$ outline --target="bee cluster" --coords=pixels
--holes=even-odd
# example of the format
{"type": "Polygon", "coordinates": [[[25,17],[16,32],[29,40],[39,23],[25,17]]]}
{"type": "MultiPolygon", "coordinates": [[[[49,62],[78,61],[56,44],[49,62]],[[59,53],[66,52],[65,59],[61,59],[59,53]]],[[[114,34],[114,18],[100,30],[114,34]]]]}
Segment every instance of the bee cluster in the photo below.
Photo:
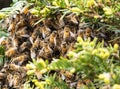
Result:
{"type": "Polygon", "coordinates": [[[7,40],[6,46],[6,50],[5,54],[6,56],[11,58],[11,63],[16,63],[14,64],[23,65],[21,64],[29,59],[38,59],[36,58],[50,59],[54,57],[65,56],[66,56],[66,53],[74,48],[74,44],[76,41],[77,36],[80,36],[84,38],[89,37],[91,34],[91,29],[89,28],[84,29],[84,31],[81,27],[81,23],[80,25],[76,15],[72,13],[73,14],[70,14],[63,19],[61,19],[61,14],[59,14],[56,16],[55,17],[57,18],[48,18],[37,24],[34,24],[41,18],[32,15],[32,13],[31,15],[25,6],[22,11],[18,14],[15,15],[11,17],[10,23],[8,28],[9,36],[6,40],[7,40]]]}
{"type": "Polygon", "coordinates": [[[40,59],[40,58],[49,60],[55,57],[56,58],[61,57],[59,56],[67,57],[66,55],[68,51],[70,51],[74,49],[74,45],[76,41],[76,38],[79,36],[85,39],[86,38],[91,36],[91,30],[90,28],[86,28],[84,25],[79,22],[79,18],[73,13],[72,13],[68,15],[63,18],[61,13],[58,13],[54,18],[50,17],[40,22],[38,21],[42,18],[33,15],[30,13],[28,8],[26,7],[25,7],[17,14],[13,15],[9,18],[9,22],[8,31],[9,35],[1,44],[5,45],[6,48],[5,55],[8,58],[10,58],[9,65],[4,66],[0,74],[0,80],[3,79],[6,79],[3,83],[4,86],[4,82],[7,82],[5,86],[9,87],[13,87],[15,88],[21,85],[18,84],[18,82],[24,83],[24,80],[21,81],[25,76],[26,69],[23,67],[27,62],[28,60],[31,61],[31,59],[40,59]],[[8,68],[10,72],[7,71],[8,68]],[[4,72],[5,74],[5,75],[3,74],[4,72]],[[22,70],[22,74],[21,72],[22,70]]]}

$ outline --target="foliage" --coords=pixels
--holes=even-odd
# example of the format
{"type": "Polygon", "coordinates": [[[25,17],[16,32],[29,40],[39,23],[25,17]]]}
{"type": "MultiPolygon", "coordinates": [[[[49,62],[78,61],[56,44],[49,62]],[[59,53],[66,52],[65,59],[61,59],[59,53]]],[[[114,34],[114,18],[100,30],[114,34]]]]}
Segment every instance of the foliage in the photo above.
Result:
{"type": "MultiPolygon", "coordinates": [[[[98,88],[109,85],[111,86],[115,84],[119,84],[120,82],[119,77],[119,72],[120,60],[117,59],[113,56],[111,55],[119,55],[118,46],[116,43],[113,48],[111,45],[107,47],[104,47],[104,41],[102,42],[97,42],[97,38],[93,38],[95,39],[92,41],[90,39],[84,40],[82,38],[78,37],[78,41],[75,46],[75,50],[69,52],[68,55],[69,58],[67,59],[62,57],[58,60],[59,59],[52,59],[54,60],[50,63],[41,59],[40,60],[39,62],[36,62],[34,59],[33,63],[27,64],[26,66],[28,69],[28,73],[26,73],[30,76],[37,76],[34,82],[36,86],[40,87],[42,86],[36,85],[35,81],[38,82],[39,82],[39,84],[43,83],[42,87],[44,87],[40,89],[49,89],[49,87],[56,87],[59,85],[53,85],[57,83],[56,82],[60,83],[65,84],[63,83],[62,82],[62,78],[57,75],[57,71],[59,71],[63,70],[68,71],[73,74],[77,74],[81,80],[89,79],[92,81],[94,81],[88,86],[91,87],[91,86],[95,87],[95,85],[99,85],[95,88],[98,88]],[[51,71],[55,71],[56,72],[52,75],[51,71]],[[39,72],[39,76],[40,76],[41,73],[41,77],[37,77],[39,72]],[[45,80],[39,80],[39,78],[45,80]],[[59,79],[56,81],[55,80],[55,79],[59,79]],[[35,70],[32,72],[30,71],[35,70]],[[53,77],[55,76],[56,78],[53,77]],[[48,83],[49,80],[49,85],[48,83]],[[48,87],[45,87],[46,86],[48,87]]],[[[61,86],[60,89],[68,89],[66,88],[61,88],[64,86],[61,86]]]]}
{"type": "Polygon", "coordinates": [[[4,46],[0,46],[0,66],[2,66],[4,62],[4,53],[5,49],[4,46]]]}
{"type": "MultiPolygon", "coordinates": [[[[77,80],[76,78],[77,83],[80,79],[82,81],[81,86],[78,88],[88,89],[89,87],[94,89],[95,88],[100,88],[109,87],[115,89],[119,88],[120,86],[120,61],[119,46],[118,44],[114,44],[114,46],[110,45],[106,47],[103,39],[101,43],[95,37],[92,41],[90,38],[83,40],[82,38],[78,37],[77,42],[75,45],[75,49],[74,50],[69,52],[67,56],[69,56],[67,58],[61,57],[59,58],[61,59],[54,59],[50,62],[48,62],[48,60],[39,59],[39,60],[32,59],[34,60],[26,65],[27,71],[27,76],[26,81],[24,85],[25,89],[33,89],[37,88],[44,89],[70,89],[69,85],[71,85],[66,82],[66,77],[61,77],[60,72],[64,70],[68,72],[72,75],[78,78],[77,80]],[[90,80],[89,81],[88,83],[84,82],[82,82],[86,80],[90,80]]],[[[118,33],[115,37],[111,34],[111,39],[115,39],[118,34],[119,32],[120,34],[120,1],[118,0],[13,0],[13,3],[11,7],[1,9],[0,12],[0,19],[3,19],[10,15],[12,15],[15,13],[19,13],[19,12],[23,7],[27,5],[30,6],[34,6],[34,8],[30,8],[29,10],[32,14],[40,17],[41,18],[37,23],[36,21],[35,25],[37,24],[49,16],[54,17],[55,14],[60,12],[62,15],[61,19],[63,19],[67,14],[74,13],[79,17],[80,17],[79,22],[82,23],[87,23],[91,28],[95,30],[100,31],[104,29],[107,33],[112,31],[113,32],[118,33]]],[[[3,63],[4,59],[4,50],[5,50],[4,46],[0,46],[0,67],[3,63]]],[[[4,30],[0,30],[0,37],[3,36],[7,36],[6,32],[4,30]]],[[[73,85],[72,88],[74,89],[73,85]]]]}

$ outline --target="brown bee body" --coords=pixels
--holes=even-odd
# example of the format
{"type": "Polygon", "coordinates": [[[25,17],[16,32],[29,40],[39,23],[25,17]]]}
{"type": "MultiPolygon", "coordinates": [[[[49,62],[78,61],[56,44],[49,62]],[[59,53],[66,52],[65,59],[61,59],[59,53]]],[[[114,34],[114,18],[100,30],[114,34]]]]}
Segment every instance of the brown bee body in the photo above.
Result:
{"type": "Polygon", "coordinates": [[[19,42],[16,36],[15,35],[12,39],[12,46],[14,47],[18,47],[19,43],[19,42]]]}
{"type": "Polygon", "coordinates": [[[32,46],[33,50],[34,48],[38,48],[39,46],[40,41],[39,37],[37,37],[32,46]]]}
{"type": "Polygon", "coordinates": [[[92,30],[90,28],[86,28],[85,31],[85,35],[86,37],[90,37],[91,35],[92,30]]]}
{"type": "Polygon", "coordinates": [[[58,26],[57,30],[59,28],[61,28],[65,25],[64,20],[62,17],[61,19],[62,15],[60,14],[58,15],[57,16],[55,21],[58,26]]]}
{"type": "Polygon", "coordinates": [[[70,44],[68,49],[68,53],[70,51],[72,51],[76,48],[73,46],[76,44],[74,42],[70,44]]]}
{"type": "Polygon", "coordinates": [[[37,38],[34,42],[32,46],[30,52],[31,50],[31,58],[35,58],[36,56],[36,51],[37,51],[39,47],[40,41],[39,37],[37,37],[37,38]]]}
{"type": "Polygon", "coordinates": [[[6,42],[5,37],[1,37],[0,40],[0,45],[6,45],[7,44],[7,40],[6,42]]]}
{"type": "Polygon", "coordinates": [[[35,39],[41,35],[39,29],[41,29],[36,27],[36,29],[34,29],[34,31],[29,39],[32,44],[34,43],[35,39]]]}
{"type": "Polygon", "coordinates": [[[44,41],[42,40],[40,40],[39,47],[42,48],[43,48],[44,44],[44,41]]]}
{"type": "Polygon", "coordinates": [[[83,84],[81,80],[78,80],[77,84],[76,89],[80,89],[83,84]]]}
{"type": "Polygon", "coordinates": [[[17,22],[15,27],[16,31],[20,28],[25,26],[26,24],[26,20],[25,19],[21,19],[18,23],[17,22]]]}
{"type": "Polygon", "coordinates": [[[19,88],[20,80],[21,82],[21,77],[18,75],[14,75],[13,78],[14,82],[13,83],[14,88],[19,88]]]}
{"type": "Polygon", "coordinates": [[[47,58],[52,57],[53,50],[51,49],[49,45],[45,45],[44,48],[45,55],[46,57],[45,58],[49,59],[47,58]]]}
{"type": "Polygon", "coordinates": [[[8,66],[9,70],[15,71],[19,71],[20,70],[20,66],[18,65],[13,64],[9,64],[8,66]]]}
{"type": "Polygon", "coordinates": [[[21,13],[26,14],[29,12],[29,8],[30,7],[26,6],[21,10],[21,13]]]}
{"type": "Polygon", "coordinates": [[[4,40],[0,42],[0,45],[6,45],[8,43],[6,42],[8,41],[4,40]]]}
{"type": "Polygon", "coordinates": [[[77,25],[78,23],[77,16],[73,13],[71,14],[66,17],[68,19],[66,20],[73,24],[77,25]]]}
{"type": "Polygon", "coordinates": [[[5,85],[1,88],[4,89],[10,89],[6,86],[8,85],[5,85]]]}
{"type": "Polygon", "coordinates": [[[25,50],[30,48],[31,44],[29,41],[25,41],[27,42],[23,42],[20,46],[20,51],[23,52],[25,50]]]}
{"type": "Polygon", "coordinates": [[[44,47],[40,50],[39,55],[39,57],[44,57],[42,58],[49,59],[51,57],[52,57],[53,50],[50,48],[49,44],[45,43],[44,42],[44,47]]]}
{"type": "Polygon", "coordinates": [[[6,74],[4,73],[0,73],[0,80],[5,78],[6,76],[6,74]]]}
{"type": "MultiPolygon", "coordinates": [[[[29,23],[31,27],[34,27],[38,25],[34,23],[39,20],[36,16],[30,15],[29,16],[29,23]]],[[[39,26],[38,27],[39,29],[39,26]]]]}
{"type": "Polygon", "coordinates": [[[14,14],[15,22],[16,23],[18,23],[20,20],[20,16],[21,18],[20,13],[19,13],[15,15],[14,14]]]}
{"type": "Polygon", "coordinates": [[[56,29],[58,29],[58,26],[55,24],[53,19],[51,18],[46,18],[48,19],[44,20],[43,21],[44,26],[48,27],[52,27],[56,29]]]}
{"type": "Polygon", "coordinates": [[[66,39],[70,37],[70,28],[66,27],[64,28],[63,39],[66,39]]]}
{"type": "Polygon", "coordinates": [[[65,76],[68,78],[72,78],[73,76],[73,74],[68,71],[65,71],[65,76]]]}
{"type": "Polygon", "coordinates": [[[9,87],[18,88],[19,84],[21,80],[21,77],[15,74],[14,75],[10,74],[8,74],[7,79],[9,86],[9,87]]]}
{"type": "Polygon", "coordinates": [[[63,38],[66,42],[70,42],[75,40],[75,35],[71,32],[70,28],[66,26],[65,28],[64,26],[63,38]]]}
{"type": "Polygon", "coordinates": [[[8,29],[10,21],[9,18],[6,18],[1,21],[0,22],[0,27],[6,29],[8,29]]]}
{"type": "Polygon", "coordinates": [[[78,30],[78,36],[77,37],[85,38],[84,37],[84,30],[80,30],[82,29],[78,30]]]}
{"type": "Polygon", "coordinates": [[[57,32],[55,31],[54,30],[51,34],[49,39],[50,43],[50,47],[52,47],[52,48],[56,47],[57,43],[56,39],[57,35],[57,32]]]}
{"type": "Polygon", "coordinates": [[[27,27],[21,27],[23,28],[19,28],[21,29],[15,33],[17,35],[15,36],[22,37],[29,37],[27,29],[27,27]]]}
{"type": "Polygon", "coordinates": [[[6,41],[6,50],[8,50],[13,47],[12,40],[11,38],[7,38],[6,41]]]}
{"type": "Polygon", "coordinates": [[[8,74],[7,77],[7,81],[9,85],[7,86],[12,87],[13,85],[13,80],[14,82],[13,77],[13,75],[12,74],[8,74]]]}
{"type": "Polygon", "coordinates": [[[46,26],[43,27],[41,27],[41,29],[42,37],[45,38],[50,35],[51,30],[49,30],[51,29],[46,26]]]}
{"type": "Polygon", "coordinates": [[[61,48],[60,51],[62,56],[65,56],[66,52],[67,54],[68,47],[66,42],[64,42],[61,44],[61,48]]]}
{"type": "Polygon", "coordinates": [[[10,34],[11,35],[15,33],[15,25],[13,21],[9,26],[8,31],[10,34]]]}
{"type": "Polygon", "coordinates": [[[21,54],[23,55],[20,55],[12,59],[11,58],[11,63],[16,63],[14,64],[22,65],[22,63],[28,60],[29,56],[25,54],[21,54]]]}
{"type": "Polygon", "coordinates": [[[16,55],[17,51],[17,47],[11,47],[13,48],[9,48],[5,53],[5,54],[7,57],[11,57],[15,55],[16,55]]]}

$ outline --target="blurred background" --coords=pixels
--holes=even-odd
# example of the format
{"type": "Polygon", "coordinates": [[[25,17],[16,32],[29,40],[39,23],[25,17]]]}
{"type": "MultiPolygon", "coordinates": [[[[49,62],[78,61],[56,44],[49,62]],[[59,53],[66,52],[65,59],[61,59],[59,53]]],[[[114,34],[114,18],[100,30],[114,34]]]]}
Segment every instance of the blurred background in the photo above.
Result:
{"type": "Polygon", "coordinates": [[[9,7],[12,2],[12,0],[0,0],[0,9],[1,9],[5,7],[9,7]]]}

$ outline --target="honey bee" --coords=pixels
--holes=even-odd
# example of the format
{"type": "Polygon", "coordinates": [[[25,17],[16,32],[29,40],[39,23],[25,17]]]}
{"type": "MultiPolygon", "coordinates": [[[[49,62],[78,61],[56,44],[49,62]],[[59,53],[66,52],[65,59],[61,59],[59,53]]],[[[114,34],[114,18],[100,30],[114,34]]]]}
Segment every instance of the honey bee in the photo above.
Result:
{"type": "Polygon", "coordinates": [[[0,38],[0,45],[6,45],[7,43],[4,36],[0,38]]]}
{"type": "Polygon", "coordinates": [[[20,66],[15,64],[9,64],[8,66],[9,70],[15,71],[19,71],[20,70],[20,66]]]}
{"type": "Polygon", "coordinates": [[[68,21],[76,25],[77,23],[78,25],[77,16],[73,13],[71,14],[66,17],[68,21]]]}
{"type": "Polygon", "coordinates": [[[13,79],[13,75],[9,73],[7,76],[7,80],[10,88],[11,86],[12,88],[14,80],[13,79]]]}
{"type": "Polygon", "coordinates": [[[25,54],[22,54],[18,56],[11,59],[11,63],[16,63],[14,64],[22,65],[23,63],[24,62],[28,60],[29,56],[25,54]]]}
{"type": "Polygon", "coordinates": [[[68,47],[66,42],[62,42],[61,46],[60,47],[60,51],[62,56],[65,56],[66,52],[67,54],[68,47]]]}
{"type": "Polygon", "coordinates": [[[38,27],[40,26],[37,24],[34,23],[39,20],[38,19],[37,17],[33,15],[29,15],[29,24],[31,27],[35,27],[36,26],[38,27]],[[37,25],[38,25],[38,26],[37,26],[37,25]]]}
{"type": "Polygon", "coordinates": [[[69,45],[68,53],[69,51],[73,51],[75,49],[74,45],[76,44],[73,42],[69,45]]]}
{"type": "Polygon", "coordinates": [[[35,49],[31,49],[30,52],[31,54],[30,55],[33,60],[36,56],[36,50],[35,49]]]}
{"type": "Polygon", "coordinates": [[[5,44],[6,47],[6,50],[8,50],[13,47],[12,40],[12,39],[8,37],[9,38],[6,38],[5,42],[6,46],[5,44]]]}
{"type": "Polygon", "coordinates": [[[39,37],[37,37],[32,46],[30,52],[31,50],[31,58],[35,58],[36,56],[36,52],[39,47],[40,40],[39,37]]]}
{"type": "Polygon", "coordinates": [[[63,38],[65,39],[70,37],[70,28],[68,27],[64,27],[64,31],[63,35],[64,33],[63,38]]]}
{"type": "Polygon", "coordinates": [[[82,29],[78,30],[78,36],[77,37],[85,38],[84,37],[84,30],[80,30],[82,29]]]}
{"type": "Polygon", "coordinates": [[[13,80],[13,86],[14,88],[18,88],[21,80],[21,77],[20,76],[15,74],[13,77],[14,82],[13,80]]]}
{"type": "Polygon", "coordinates": [[[41,49],[39,53],[39,57],[43,57],[43,58],[47,59],[51,57],[52,57],[53,51],[50,47],[48,43],[44,43],[44,45],[42,49],[41,49]]]}
{"type": "Polygon", "coordinates": [[[18,87],[21,79],[22,78],[18,75],[14,74],[15,75],[11,74],[8,74],[7,79],[9,86],[10,87],[17,88],[17,85],[18,87]]]}
{"type": "Polygon", "coordinates": [[[75,36],[71,31],[69,27],[65,26],[64,29],[63,35],[63,39],[67,42],[73,41],[75,37],[75,36]]]}
{"type": "Polygon", "coordinates": [[[6,29],[8,29],[10,21],[9,18],[6,18],[0,21],[0,27],[6,29]]]}
{"type": "Polygon", "coordinates": [[[73,76],[73,74],[68,71],[65,71],[65,76],[68,78],[72,78],[73,76]]]}
{"type": "Polygon", "coordinates": [[[86,79],[83,81],[86,85],[90,84],[91,80],[90,79],[86,79]]]}
{"type": "Polygon", "coordinates": [[[26,14],[29,12],[29,8],[30,7],[26,6],[21,10],[21,13],[26,14]]]}
{"type": "Polygon", "coordinates": [[[25,49],[29,49],[31,45],[29,41],[25,41],[27,42],[23,42],[20,46],[20,50],[21,52],[25,50],[25,49]]]}
{"type": "Polygon", "coordinates": [[[69,79],[73,78],[73,74],[68,71],[64,70],[61,70],[60,73],[62,75],[62,79],[65,80],[65,79],[69,79]]]}
{"type": "Polygon", "coordinates": [[[15,33],[17,35],[15,36],[22,37],[29,37],[27,29],[27,27],[21,27],[23,28],[19,28],[21,29],[15,33]]]}
{"type": "Polygon", "coordinates": [[[46,53],[50,54],[54,52],[52,50],[49,45],[50,44],[44,44],[44,48],[43,46],[45,53],[46,53]]]}
{"type": "Polygon", "coordinates": [[[16,31],[20,28],[26,25],[26,20],[24,19],[22,19],[16,24],[15,29],[16,31]]]}
{"type": "Polygon", "coordinates": [[[34,49],[39,47],[40,40],[39,37],[37,37],[32,46],[33,50],[34,49]]]}
{"type": "Polygon", "coordinates": [[[86,37],[90,37],[91,35],[92,30],[90,28],[86,28],[85,31],[85,35],[86,37]]]}
{"type": "Polygon", "coordinates": [[[41,26],[41,30],[40,28],[42,35],[42,37],[45,38],[50,35],[51,31],[50,28],[49,28],[46,26],[42,27],[41,26]]]}
{"type": "Polygon", "coordinates": [[[56,43],[57,31],[53,31],[50,36],[49,38],[50,44],[50,45],[53,49],[53,46],[56,46],[57,42],[56,43]]]}
{"type": "Polygon", "coordinates": [[[19,42],[17,38],[16,39],[15,34],[12,39],[12,43],[13,47],[18,47],[19,42]]]}
{"type": "Polygon", "coordinates": [[[1,73],[0,71],[0,80],[5,78],[6,76],[6,74],[5,73],[1,73]]]}
{"type": "Polygon", "coordinates": [[[0,89],[9,89],[7,85],[2,85],[4,86],[0,89]]]}
{"type": "Polygon", "coordinates": [[[41,47],[39,48],[43,48],[44,44],[44,40],[40,40],[39,46],[41,47]]]}
{"type": "Polygon", "coordinates": [[[17,55],[15,54],[19,51],[17,51],[17,47],[12,47],[8,49],[5,53],[5,54],[7,57],[11,57],[15,55],[17,55]]]}
{"type": "Polygon", "coordinates": [[[76,89],[80,89],[83,84],[81,80],[78,80],[77,84],[76,89]]]}
{"type": "Polygon", "coordinates": [[[25,85],[23,84],[19,86],[22,86],[20,87],[18,88],[20,89],[25,89],[25,85]]]}
{"type": "Polygon", "coordinates": [[[36,29],[34,29],[34,31],[31,36],[32,37],[29,37],[30,42],[33,44],[36,38],[41,35],[39,30],[40,29],[36,27],[36,29]]]}
{"type": "Polygon", "coordinates": [[[13,22],[9,25],[8,30],[8,31],[10,34],[11,36],[15,31],[15,23],[13,22]]]}
{"type": "Polygon", "coordinates": [[[55,20],[56,24],[60,27],[58,28],[61,28],[65,25],[64,20],[62,17],[61,19],[62,15],[61,14],[57,15],[56,19],[58,20],[55,20]]]}
{"type": "Polygon", "coordinates": [[[46,18],[48,19],[44,20],[43,21],[44,26],[48,27],[52,27],[56,29],[58,29],[58,25],[57,27],[52,18],[46,18]]]}
{"type": "Polygon", "coordinates": [[[14,15],[15,21],[15,23],[18,23],[20,20],[21,15],[20,17],[21,14],[19,12],[18,14],[14,15]]]}

